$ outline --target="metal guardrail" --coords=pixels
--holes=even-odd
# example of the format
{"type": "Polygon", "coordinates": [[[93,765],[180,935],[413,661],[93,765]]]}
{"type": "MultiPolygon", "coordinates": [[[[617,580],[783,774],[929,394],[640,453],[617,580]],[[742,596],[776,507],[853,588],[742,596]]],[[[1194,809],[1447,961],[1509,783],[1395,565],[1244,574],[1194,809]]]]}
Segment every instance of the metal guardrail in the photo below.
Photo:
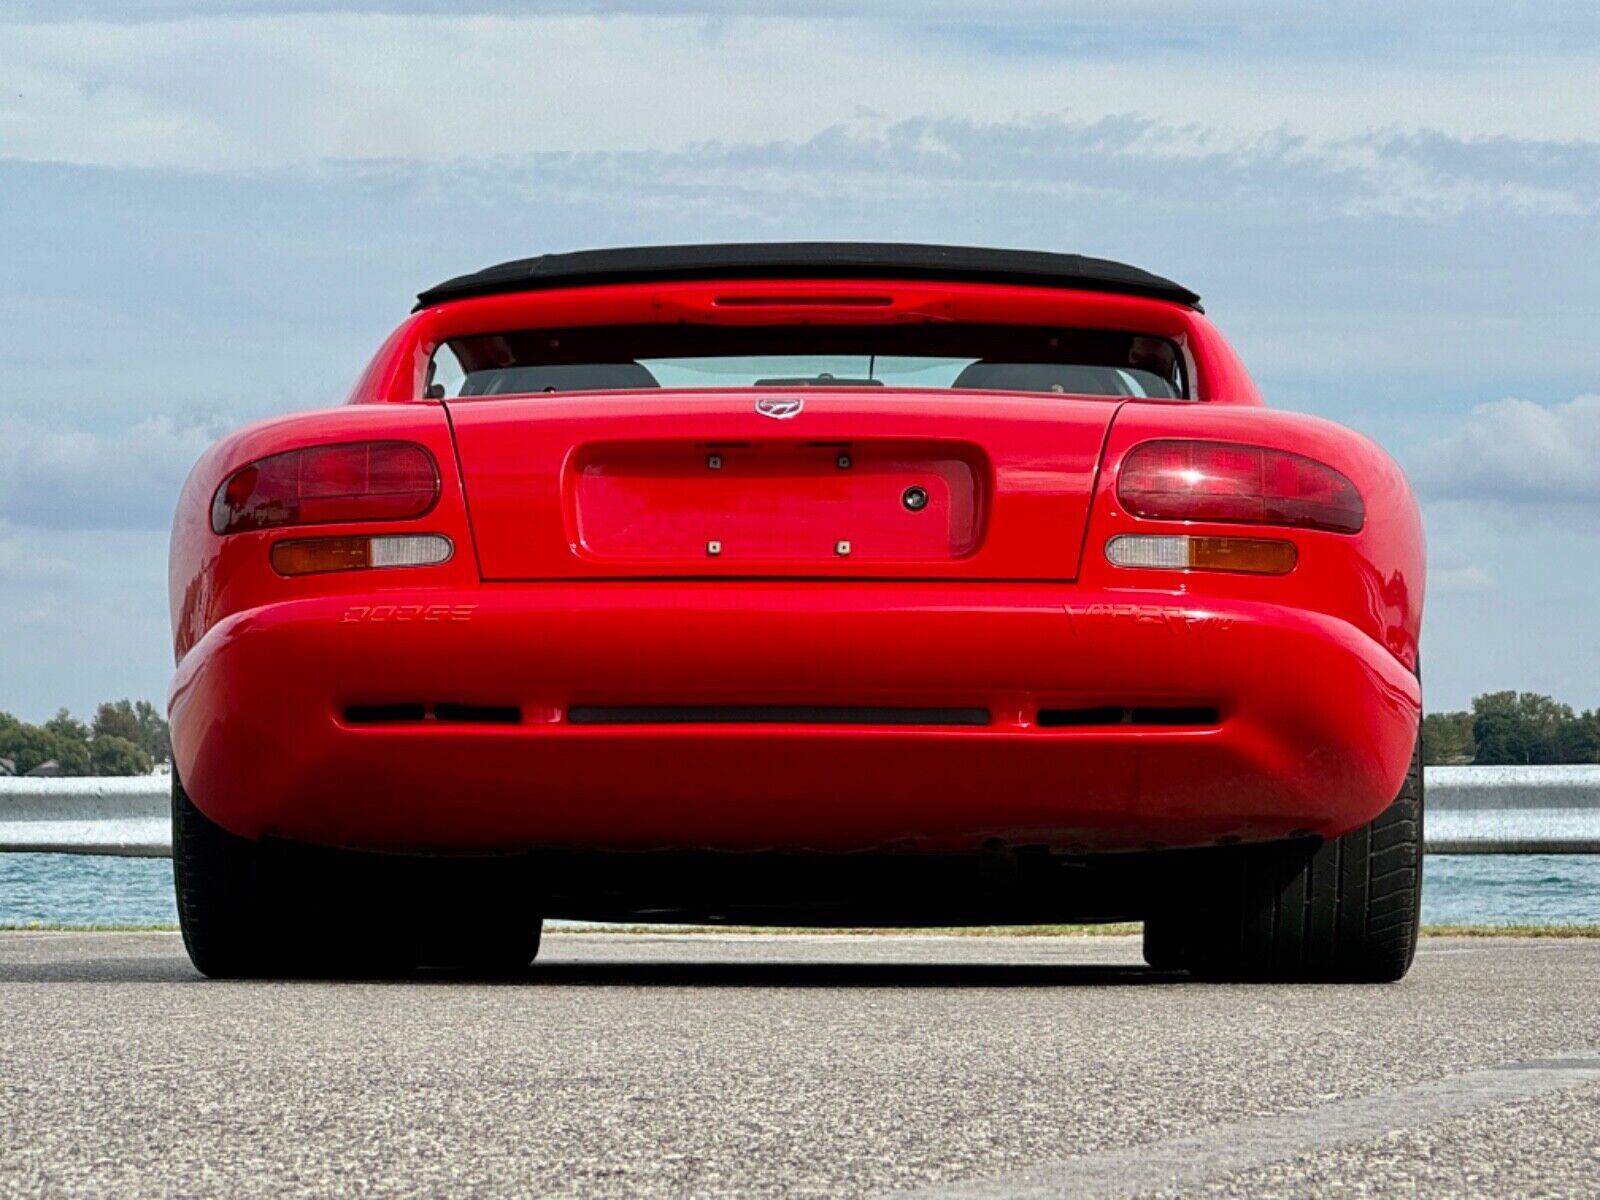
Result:
{"type": "MultiPolygon", "coordinates": [[[[1476,767],[1427,767],[1427,852],[1446,854],[1600,854],[1600,766],[1476,767]]],[[[155,776],[127,778],[0,778],[0,852],[42,852],[155,857],[170,857],[169,778],[155,776]]]]}
{"type": "Polygon", "coordinates": [[[1600,811],[1600,765],[1562,765],[1558,766],[1440,766],[1424,768],[1429,811],[1522,810],[1572,809],[1600,811]]]}
{"type": "Polygon", "coordinates": [[[1488,853],[1543,854],[1600,853],[1600,766],[1566,765],[1558,766],[1446,766],[1426,768],[1427,806],[1427,850],[1441,854],[1488,853]]]}
{"type": "Polygon", "coordinates": [[[170,857],[170,778],[162,776],[141,777],[20,778],[0,777],[0,851],[28,851],[140,857],[170,857]]]}

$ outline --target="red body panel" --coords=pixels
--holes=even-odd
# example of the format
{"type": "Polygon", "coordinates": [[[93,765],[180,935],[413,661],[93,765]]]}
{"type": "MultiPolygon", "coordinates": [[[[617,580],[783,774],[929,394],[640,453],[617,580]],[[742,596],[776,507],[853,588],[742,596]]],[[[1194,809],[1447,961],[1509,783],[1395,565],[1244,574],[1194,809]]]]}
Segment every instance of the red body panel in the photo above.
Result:
{"type": "Polygon", "coordinates": [[[1416,661],[1424,556],[1417,510],[1398,468],[1369,441],[1325,421],[1265,410],[1233,354],[1200,313],[1163,301],[1035,288],[836,282],[805,287],[890,296],[890,304],[807,312],[805,320],[931,319],[1067,325],[1157,334],[1182,345],[1196,402],[899,390],[807,392],[805,412],[781,423],[756,415],[750,392],[579,394],[441,402],[420,399],[426,363],[439,341],[458,334],[548,324],[786,320],[770,306],[716,302],[763,291],[757,283],[598,287],[457,301],[415,314],[382,348],[344,408],[266,421],[226,438],[198,463],[180,502],[170,563],[177,674],[170,702],[176,765],[197,806],[237,834],[396,850],[637,849],[955,849],[1040,844],[1077,853],[1337,834],[1368,822],[1397,792],[1421,719],[1416,661]],[[281,578],[266,557],[280,538],[375,532],[370,526],[306,526],[217,537],[208,523],[212,495],[230,472],[265,454],[361,438],[418,441],[441,464],[442,494],[429,515],[382,529],[449,536],[457,552],[445,565],[281,578]],[[1342,471],[1362,495],[1368,519],[1358,534],[1135,519],[1116,502],[1117,469],[1131,447],[1156,437],[1198,437],[1292,450],[1342,471]],[[1112,567],[1103,547],[1117,533],[1175,531],[1288,537],[1299,549],[1294,571],[1277,577],[1112,567]],[[654,705],[988,710],[988,724],[574,724],[573,707],[654,705]],[[1188,713],[1168,725],[1052,724],[1049,713],[1107,708],[1188,713]],[[519,714],[510,725],[448,719],[457,705],[519,714]],[[912,484],[928,488],[928,508],[908,512],[899,499],[912,484]],[[381,724],[355,721],[351,708],[402,714],[381,724]]]}
{"type": "MultiPolygon", "coordinates": [[[[980,546],[994,491],[987,457],[977,445],[953,439],[857,438],[827,442],[748,442],[706,449],[704,441],[686,438],[590,445],[569,460],[571,472],[562,489],[572,541],[588,561],[625,564],[631,574],[641,562],[661,563],[667,569],[705,573],[709,564],[731,574],[815,568],[840,560],[840,534],[852,535],[853,565],[917,564],[923,570],[972,555],[980,546]],[[908,488],[922,488],[915,510],[903,501],[908,488]]],[[[1093,463],[1081,473],[1085,483],[1092,477],[1093,463]]],[[[479,532],[479,555],[483,560],[485,535],[479,532]]],[[[485,564],[485,575],[496,578],[495,568],[485,564]]]]}
{"type": "Polygon", "coordinates": [[[1100,453],[1118,401],[1050,396],[987,396],[885,389],[864,393],[820,389],[807,396],[801,417],[779,423],[756,413],[748,391],[560,396],[449,402],[481,568],[486,580],[661,576],[874,576],[981,579],[1074,577],[1100,453]],[[926,488],[930,505],[913,514],[901,502],[905,486],[926,488]],[[848,557],[834,553],[839,541],[851,543],[848,557]],[[714,558],[705,549],[713,539],[722,547],[714,558]]]}
{"type": "Polygon", "coordinates": [[[1370,820],[1399,786],[1419,717],[1416,680],[1391,655],[1337,619],[1252,602],[1194,604],[1170,593],[1081,593],[1050,586],[661,582],[518,586],[299,600],[231,616],[212,629],[180,667],[171,712],[191,732],[178,754],[184,778],[213,783],[207,813],[236,832],[399,849],[580,848],[972,848],[989,840],[1108,850],[1340,832],[1370,820]],[[994,723],[979,729],[724,726],[576,726],[561,719],[572,705],[684,703],[989,707],[994,723]],[[1039,708],[1214,705],[1221,719],[1198,728],[1039,728],[1039,708]],[[353,727],[340,719],[349,704],[519,705],[523,722],[503,727],[432,721],[353,727]]]}

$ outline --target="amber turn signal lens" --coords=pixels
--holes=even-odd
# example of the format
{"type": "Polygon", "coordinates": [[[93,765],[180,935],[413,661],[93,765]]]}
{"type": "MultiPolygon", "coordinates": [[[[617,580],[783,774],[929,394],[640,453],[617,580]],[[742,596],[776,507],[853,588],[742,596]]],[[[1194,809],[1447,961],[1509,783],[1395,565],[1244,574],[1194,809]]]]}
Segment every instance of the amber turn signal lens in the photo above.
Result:
{"type": "Polygon", "coordinates": [[[1297,548],[1293,542],[1277,539],[1218,537],[1193,537],[1185,535],[1121,535],[1108,540],[1105,552],[1109,561],[1118,566],[1184,570],[1206,570],[1273,575],[1287,574],[1297,563],[1297,548]]]}
{"type": "Polygon", "coordinates": [[[1190,537],[1190,566],[1195,569],[1230,571],[1275,575],[1288,573],[1297,563],[1297,549],[1294,543],[1285,540],[1220,537],[1190,537]]]}
{"type": "Polygon", "coordinates": [[[366,537],[346,537],[280,541],[271,548],[270,557],[272,565],[279,574],[291,576],[366,568],[370,561],[370,539],[366,537]]]}
{"type": "Polygon", "coordinates": [[[284,540],[273,544],[270,553],[271,564],[279,574],[291,576],[370,568],[435,565],[447,561],[453,555],[453,545],[447,537],[435,534],[340,537],[284,540]]]}

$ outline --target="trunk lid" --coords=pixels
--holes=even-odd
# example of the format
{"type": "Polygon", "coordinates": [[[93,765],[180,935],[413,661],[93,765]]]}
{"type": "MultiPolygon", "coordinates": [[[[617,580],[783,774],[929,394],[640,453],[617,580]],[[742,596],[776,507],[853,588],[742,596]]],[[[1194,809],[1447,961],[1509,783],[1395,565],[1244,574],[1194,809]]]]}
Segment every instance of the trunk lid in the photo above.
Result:
{"type": "Polygon", "coordinates": [[[937,578],[1071,580],[1076,575],[1101,448],[1119,401],[1113,397],[828,389],[559,394],[450,400],[448,406],[482,576],[490,581],[644,577],[937,578]]]}

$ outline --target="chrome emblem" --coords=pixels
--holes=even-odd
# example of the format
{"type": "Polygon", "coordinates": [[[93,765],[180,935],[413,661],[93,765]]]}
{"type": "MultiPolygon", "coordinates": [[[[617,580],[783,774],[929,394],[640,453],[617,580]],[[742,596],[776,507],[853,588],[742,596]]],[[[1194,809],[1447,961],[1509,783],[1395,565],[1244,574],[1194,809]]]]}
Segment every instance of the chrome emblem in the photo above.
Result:
{"type": "Polygon", "coordinates": [[[804,402],[802,397],[763,396],[757,399],[755,406],[757,412],[762,415],[776,419],[788,419],[794,417],[802,410],[804,402]]]}

